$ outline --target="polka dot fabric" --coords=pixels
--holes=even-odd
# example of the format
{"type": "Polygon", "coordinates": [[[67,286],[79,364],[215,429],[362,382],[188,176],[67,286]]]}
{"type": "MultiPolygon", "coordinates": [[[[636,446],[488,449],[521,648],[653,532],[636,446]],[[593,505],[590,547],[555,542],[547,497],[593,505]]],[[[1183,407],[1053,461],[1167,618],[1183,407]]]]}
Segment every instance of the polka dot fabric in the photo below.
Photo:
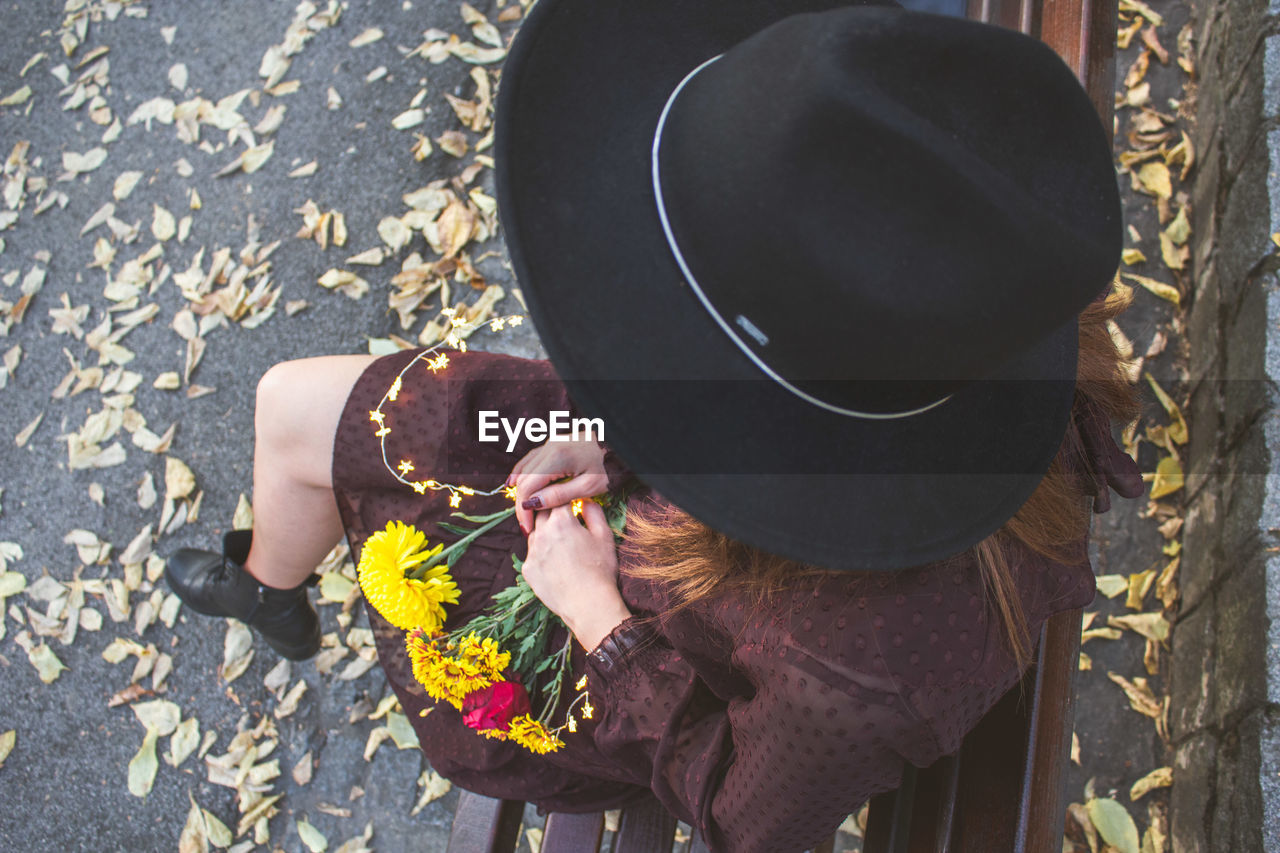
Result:
{"type": "MultiPolygon", "coordinates": [[[[542,757],[470,733],[450,705],[431,702],[412,677],[401,633],[369,609],[381,663],[434,769],[463,787],[491,796],[531,800],[544,809],[573,812],[615,807],[651,791],[677,816],[697,826],[713,850],[740,853],[800,850],[821,840],[869,796],[898,785],[905,761],[921,767],[958,749],[964,736],[1020,675],[986,602],[976,566],[968,555],[888,573],[829,575],[801,583],[762,612],[729,593],[665,615],[667,600],[661,587],[621,573],[621,593],[650,639],[609,667],[591,662],[575,648],[575,673],[587,673],[596,714],[556,752],[542,757]]],[[[532,445],[523,440],[513,449],[474,441],[477,410],[493,409],[510,418],[573,408],[548,363],[486,353],[450,353],[450,366],[439,375],[415,365],[388,411],[388,460],[411,459],[419,476],[493,489],[532,445]]],[[[353,554],[358,556],[365,539],[394,519],[416,525],[434,542],[454,538],[437,527],[451,512],[442,493],[419,495],[387,473],[368,414],[416,350],[377,359],[352,390],[334,442],[334,490],[353,554]]],[[[1091,602],[1096,587],[1088,561],[1065,566],[1022,551],[1008,554],[1034,636],[1048,615],[1091,602]]],[[[452,571],[463,593],[446,626],[461,624],[486,606],[492,593],[513,582],[511,554],[523,556],[526,543],[512,519],[475,543],[452,571]]],[[[1083,409],[1074,419],[1067,438],[1081,451],[1075,465],[1092,491],[1132,491],[1131,459],[1116,451],[1106,421],[1083,409]]],[[[640,513],[661,505],[662,496],[642,487],[631,496],[631,508],[640,513]]],[[[508,505],[504,498],[470,499],[466,511],[480,515],[508,505]]],[[[612,460],[611,485],[628,475],[612,460]]]]}

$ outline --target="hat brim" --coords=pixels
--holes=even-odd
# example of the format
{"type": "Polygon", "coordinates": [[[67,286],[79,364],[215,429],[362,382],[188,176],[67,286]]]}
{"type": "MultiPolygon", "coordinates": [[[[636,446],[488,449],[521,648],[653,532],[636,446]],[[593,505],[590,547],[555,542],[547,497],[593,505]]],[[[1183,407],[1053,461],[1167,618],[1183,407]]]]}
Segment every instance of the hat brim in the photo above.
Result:
{"type": "Polygon", "coordinates": [[[922,564],[963,551],[999,528],[1032,494],[1061,444],[1073,400],[1077,342],[1075,318],[988,380],[973,383],[927,412],[896,420],[862,419],[826,411],[762,376],[696,299],[670,252],[656,210],[649,162],[656,121],[671,91],[690,70],[785,16],[849,6],[839,2],[738,0],[729,11],[717,4],[539,1],[521,28],[507,60],[498,94],[495,142],[499,212],[517,279],[550,359],[581,412],[604,420],[606,443],[660,494],[695,517],[739,541],[813,565],[846,570],[882,570],[922,564]]]}

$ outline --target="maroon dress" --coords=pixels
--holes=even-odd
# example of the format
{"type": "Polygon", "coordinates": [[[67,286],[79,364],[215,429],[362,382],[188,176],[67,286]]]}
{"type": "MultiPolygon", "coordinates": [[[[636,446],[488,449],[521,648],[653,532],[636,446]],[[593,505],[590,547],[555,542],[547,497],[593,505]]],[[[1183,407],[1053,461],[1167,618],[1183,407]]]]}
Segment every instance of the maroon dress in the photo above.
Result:
{"type": "MultiPolygon", "coordinates": [[[[485,739],[463,726],[459,712],[428,697],[413,677],[402,633],[368,608],[380,660],[433,768],[465,789],[495,797],[529,800],[548,810],[577,812],[616,807],[651,791],[673,814],[697,828],[714,851],[775,853],[805,848],[821,840],[871,795],[897,786],[905,761],[923,767],[958,749],[964,736],[1021,675],[985,602],[981,580],[972,556],[964,554],[923,566],[866,575],[836,573],[800,583],[761,613],[732,593],[700,601],[666,620],[643,620],[651,639],[611,662],[600,663],[575,646],[574,677],[585,672],[595,714],[554,753],[537,756],[512,743],[485,739]]],[[[508,418],[574,409],[548,363],[474,351],[449,354],[449,367],[435,375],[419,362],[406,375],[396,400],[386,406],[387,461],[413,460],[416,476],[492,490],[534,445],[476,442],[477,410],[496,410],[508,418]]],[[[388,473],[369,413],[417,350],[373,361],[351,392],[335,438],[333,473],[335,493],[352,552],[357,558],[366,538],[394,519],[418,526],[432,543],[456,539],[435,526],[451,513],[445,492],[418,494],[388,473]]],[[[476,541],[451,571],[462,595],[445,626],[457,627],[487,606],[491,595],[514,582],[511,554],[524,555],[525,540],[513,518],[476,541]]],[[[1033,637],[1049,614],[1089,604],[1096,591],[1089,561],[1064,566],[1027,551],[1010,555],[1033,637]]],[[[1113,442],[1106,417],[1078,406],[1070,428],[1083,450],[1077,463],[1095,492],[1095,511],[1106,510],[1109,486],[1130,497],[1142,492],[1136,465],[1113,442]]],[[[621,594],[637,618],[660,614],[668,604],[661,586],[628,576],[625,559],[620,567],[621,594]]],[[[479,515],[511,505],[500,497],[468,499],[463,510],[479,515]]],[[[642,513],[663,499],[643,486],[630,496],[629,507],[642,513]]],[[[614,468],[611,485],[627,474],[614,468]]]]}

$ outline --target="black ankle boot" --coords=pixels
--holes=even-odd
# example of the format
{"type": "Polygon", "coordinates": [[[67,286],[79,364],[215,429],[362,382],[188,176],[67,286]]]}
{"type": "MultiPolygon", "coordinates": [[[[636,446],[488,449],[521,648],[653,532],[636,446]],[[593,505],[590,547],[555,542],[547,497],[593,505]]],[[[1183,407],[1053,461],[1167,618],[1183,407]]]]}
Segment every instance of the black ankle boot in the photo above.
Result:
{"type": "Polygon", "coordinates": [[[244,569],[251,543],[251,531],[231,531],[224,535],[222,554],[186,548],[178,550],[167,560],[164,576],[171,589],[190,608],[202,614],[235,618],[257,629],[271,648],[286,658],[301,660],[314,656],[320,648],[320,628],[318,616],[307,596],[307,587],[315,585],[319,577],[313,574],[300,586],[290,589],[278,589],[262,585],[244,569]]]}

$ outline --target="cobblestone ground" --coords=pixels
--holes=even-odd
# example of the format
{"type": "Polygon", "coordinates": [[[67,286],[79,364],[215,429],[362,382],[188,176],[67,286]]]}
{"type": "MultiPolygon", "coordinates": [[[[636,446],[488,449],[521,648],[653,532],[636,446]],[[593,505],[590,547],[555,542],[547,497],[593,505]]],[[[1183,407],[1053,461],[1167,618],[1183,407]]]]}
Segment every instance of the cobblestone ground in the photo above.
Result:
{"type": "MultiPolygon", "coordinates": [[[[7,155],[0,221],[0,434],[4,442],[0,503],[0,677],[3,687],[0,774],[0,850],[200,850],[200,840],[237,849],[320,849],[442,850],[457,792],[445,793],[405,734],[373,655],[342,554],[329,565],[322,613],[327,648],[320,660],[289,666],[224,623],[177,610],[157,577],[162,557],[184,545],[211,547],[243,514],[250,491],[253,393],[257,378],[276,360],[329,353],[381,351],[431,338],[445,287],[449,304],[493,299],[513,286],[494,229],[487,101],[521,8],[515,0],[475,0],[470,7],[438,2],[231,0],[215,3],[88,2],[0,4],[0,154],[7,155]]],[[[1128,803],[1128,786],[1167,759],[1149,720],[1133,712],[1107,671],[1143,677],[1142,639],[1127,630],[1119,640],[1089,641],[1093,669],[1080,675],[1080,767],[1072,768],[1073,792],[1115,793],[1145,829],[1148,802],[1128,803]]],[[[1168,547],[1145,506],[1119,505],[1095,527],[1099,574],[1141,573],[1168,547]]],[[[1119,322],[1141,356],[1162,333],[1169,344],[1145,363],[1176,398],[1180,352],[1173,307],[1139,287],[1134,308],[1119,322]]],[[[1129,242],[1149,258],[1125,269],[1176,284],[1178,275],[1163,266],[1151,196],[1128,190],[1125,213],[1142,238],[1129,242]]],[[[1185,72],[1152,62],[1150,107],[1173,116],[1185,72]]],[[[474,345],[532,356],[542,353],[530,330],[473,339],[474,345]]],[[[1186,6],[1153,3],[1166,19],[1158,35],[1173,56],[1186,6]]],[[[1121,109],[1116,152],[1124,151],[1137,107],[1121,109]]],[[[1123,598],[1100,601],[1095,627],[1124,610],[1123,598]]],[[[1136,36],[1121,60],[1120,78],[1144,43],[1136,36]]],[[[1148,441],[1139,450],[1145,470],[1160,456],[1148,441]]],[[[1153,403],[1144,424],[1169,422],[1153,403]]],[[[496,310],[519,310],[508,294],[496,310]]]]}

